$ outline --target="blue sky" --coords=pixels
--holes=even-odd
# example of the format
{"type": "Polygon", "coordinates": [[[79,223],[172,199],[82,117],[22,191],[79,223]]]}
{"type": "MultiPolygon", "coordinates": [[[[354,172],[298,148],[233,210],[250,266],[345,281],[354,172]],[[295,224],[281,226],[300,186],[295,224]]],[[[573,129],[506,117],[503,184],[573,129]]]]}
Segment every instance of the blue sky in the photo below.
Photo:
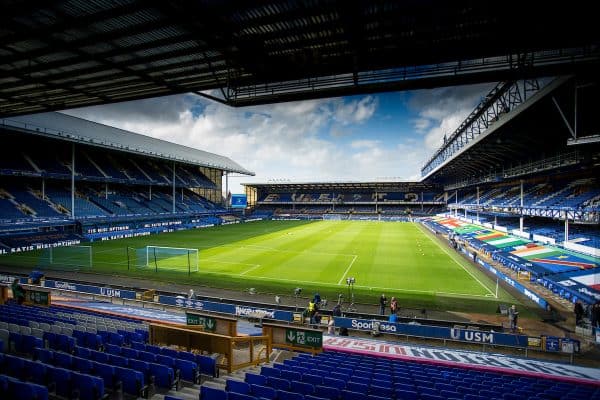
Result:
{"type": "Polygon", "coordinates": [[[407,92],[396,92],[238,108],[233,108],[213,102],[196,95],[181,95],[69,110],[69,114],[150,136],[227,156],[255,173],[255,177],[230,177],[230,188],[233,193],[241,192],[240,182],[265,182],[271,180],[286,180],[299,182],[397,180],[420,180],[420,169],[424,163],[441,144],[444,134],[451,134],[493,86],[493,83],[407,92]]]}

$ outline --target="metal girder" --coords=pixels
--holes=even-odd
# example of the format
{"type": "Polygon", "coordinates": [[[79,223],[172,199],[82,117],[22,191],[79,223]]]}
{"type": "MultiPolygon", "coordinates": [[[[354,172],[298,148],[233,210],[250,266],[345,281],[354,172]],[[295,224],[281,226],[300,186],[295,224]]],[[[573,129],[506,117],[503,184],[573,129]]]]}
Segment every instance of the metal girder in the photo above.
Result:
{"type": "Polygon", "coordinates": [[[530,93],[539,90],[539,83],[526,80],[521,82],[501,82],[496,85],[476,107],[457,129],[447,138],[441,148],[436,151],[430,160],[427,161],[421,171],[423,177],[431,173],[435,169],[440,167],[465,147],[469,147],[472,142],[486,131],[491,125],[499,120],[503,115],[508,113],[522,103],[526,97],[524,93],[530,93]]]}
{"type": "Polygon", "coordinates": [[[507,81],[542,75],[552,75],[597,70],[600,66],[599,34],[591,4],[583,3],[558,9],[519,2],[499,8],[483,2],[450,2],[438,0],[423,2],[317,0],[306,2],[287,0],[233,0],[190,2],[182,0],[119,0],[75,0],[52,2],[33,0],[12,0],[3,3],[3,28],[0,32],[0,99],[0,115],[5,116],[31,112],[31,106],[13,99],[26,99],[29,104],[40,102],[38,110],[94,104],[158,95],[221,89],[222,101],[233,106],[240,106],[378,92],[417,89],[492,81],[507,81]],[[514,31],[505,28],[515,21],[513,9],[519,9],[523,15],[534,14],[538,17],[514,31]],[[64,87],[65,102],[45,101],[57,88],[44,85],[47,81],[64,87]],[[32,92],[27,80],[13,81],[20,76],[33,76],[41,82],[32,92]],[[88,90],[81,98],[71,98],[72,90],[88,90]],[[190,63],[199,67],[186,77],[190,63]],[[201,80],[194,73],[199,70],[208,72],[201,80]],[[136,94],[131,85],[144,88],[136,94]]]}

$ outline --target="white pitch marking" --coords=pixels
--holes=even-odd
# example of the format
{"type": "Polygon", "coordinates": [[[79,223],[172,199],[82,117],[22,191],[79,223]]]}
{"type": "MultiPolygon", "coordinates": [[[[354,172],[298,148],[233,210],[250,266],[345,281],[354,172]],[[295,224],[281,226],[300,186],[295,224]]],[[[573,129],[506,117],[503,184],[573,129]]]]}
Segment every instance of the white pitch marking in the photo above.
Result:
{"type": "Polygon", "coordinates": [[[354,255],[354,256],[351,262],[347,268],[342,275],[340,279],[337,284],[340,285],[343,280],[349,271],[356,260],[357,259],[357,255],[354,255]]]}
{"type": "MultiPolygon", "coordinates": [[[[428,235],[424,233],[424,235],[428,237],[428,239],[438,246],[443,251],[458,265],[474,279],[485,289],[493,296],[495,296],[495,294],[486,286],[474,275],[466,268],[454,258],[452,254],[451,254],[442,246],[438,243],[437,243],[428,235]]],[[[423,234],[423,231],[422,229],[419,225],[419,228],[423,234]]]]}

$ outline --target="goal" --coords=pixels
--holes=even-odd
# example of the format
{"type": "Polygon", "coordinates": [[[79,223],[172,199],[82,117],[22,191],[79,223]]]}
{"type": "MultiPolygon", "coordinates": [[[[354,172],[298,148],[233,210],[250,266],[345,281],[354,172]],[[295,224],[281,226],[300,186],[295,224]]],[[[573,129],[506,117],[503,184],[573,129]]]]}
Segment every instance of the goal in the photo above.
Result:
{"type": "Polygon", "coordinates": [[[90,269],[93,267],[92,246],[85,246],[77,245],[75,246],[70,246],[52,247],[42,250],[38,263],[40,267],[50,269],[77,270],[84,268],[90,269]]]}
{"type": "Polygon", "coordinates": [[[137,268],[152,268],[157,272],[160,270],[166,270],[188,272],[198,272],[199,256],[198,249],[190,248],[183,248],[156,246],[150,245],[145,247],[136,249],[128,248],[128,267],[133,265],[137,268]]]}

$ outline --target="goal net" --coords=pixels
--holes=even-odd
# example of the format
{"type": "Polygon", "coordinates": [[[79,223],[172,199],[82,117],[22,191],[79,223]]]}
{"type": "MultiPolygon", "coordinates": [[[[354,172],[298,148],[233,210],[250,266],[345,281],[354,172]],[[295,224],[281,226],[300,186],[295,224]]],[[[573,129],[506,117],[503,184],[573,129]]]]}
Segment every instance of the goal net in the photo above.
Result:
{"type": "Polygon", "coordinates": [[[54,247],[43,249],[39,257],[38,266],[49,269],[53,269],[76,270],[86,268],[91,269],[93,265],[92,252],[92,246],[84,246],[78,245],[76,246],[72,246],[54,247]]]}
{"type": "Polygon", "coordinates": [[[166,270],[188,272],[198,272],[198,266],[199,260],[198,249],[190,248],[182,248],[155,246],[146,246],[146,247],[135,249],[128,248],[128,266],[133,266],[137,268],[152,268],[157,272],[160,270],[166,270]]]}

